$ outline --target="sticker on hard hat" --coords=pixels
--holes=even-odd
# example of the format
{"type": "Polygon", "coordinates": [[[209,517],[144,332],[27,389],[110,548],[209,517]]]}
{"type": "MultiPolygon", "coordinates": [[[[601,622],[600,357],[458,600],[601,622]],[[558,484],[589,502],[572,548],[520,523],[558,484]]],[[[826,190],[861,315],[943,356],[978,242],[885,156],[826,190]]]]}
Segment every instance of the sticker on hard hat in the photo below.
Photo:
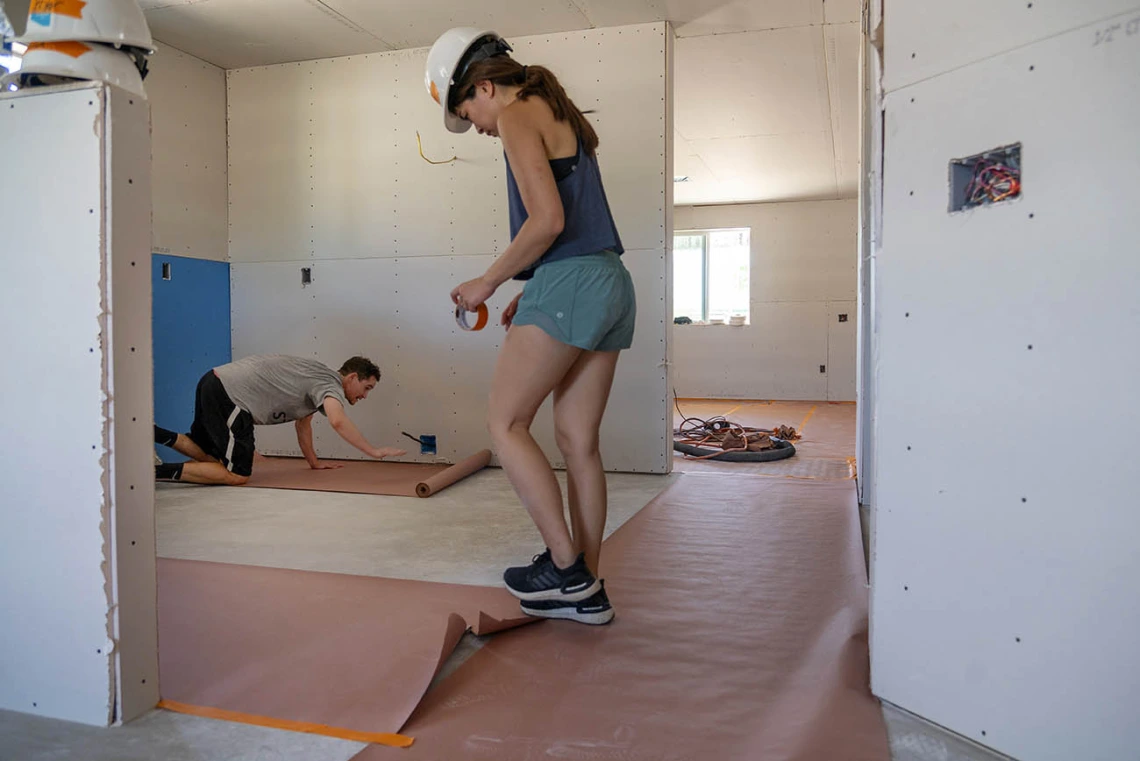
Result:
{"type": "Polygon", "coordinates": [[[50,26],[52,15],[67,16],[81,20],[83,8],[88,4],[83,0],[33,0],[29,9],[29,22],[44,26],[50,26]]]}
{"type": "Polygon", "coordinates": [[[457,324],[465,331],[478,331],[483,329],[487,325],[489,314],[486,304],[480,304],[475,311],[477,315],[475,326],[472,326],[468,323],[466,315],[467,311],[460,305],[456,305],[455,316],[457,324]]]}
{"type": "Polygon", "coordinates": [[[37,50],[45,50],[67,55],[74,58],[79,58],[93,49],[89,46],[81,42],[73,41],[63,41],[59,42],[30,43],[27,48],[27,52],[33,52],[37,50]]]}

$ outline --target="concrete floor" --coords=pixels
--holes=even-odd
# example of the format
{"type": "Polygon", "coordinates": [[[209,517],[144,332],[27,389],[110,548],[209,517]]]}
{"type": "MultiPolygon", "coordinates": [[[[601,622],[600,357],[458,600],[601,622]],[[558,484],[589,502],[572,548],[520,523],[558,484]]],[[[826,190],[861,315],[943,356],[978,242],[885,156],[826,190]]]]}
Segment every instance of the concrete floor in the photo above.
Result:
{"type": "Polygon", "coordinates": [[[0,761],[347,761],[362,750],[366,745],[337,739],[196,717],[162,711],[154,711],[135,721],[121,727],[105,729],[4,711],[0,711],[0,761]]]}
{"type": "MultiPolygon", "coordinates": [[[[289,491],[160,485],[156,495],[158,556],[453,583],[498,586],[503,567],[527,561],[543,544],[501,470],[488,469],[429,499],[289,491]]],[[[121,728],[103,729],[0,711],[0,761],[152,761],[347,761],[364,747],[358,743],[155,711],[121,728]]],[[[1002,758],[893,707],[884,706],[893,761],[989,761],[1002,758]]],[[[608,536],[679,476],[614,474],[609,477],[610,509],[608,536]]],[[[467,634],[432,685],[438,684],[488,640],[467,634]]],[[[846,445],[846,425],[837,425],[844,441],[833,441],[812,430],[823,456],[834,457],[846,445]]],[[[711,403],[700,411],[715,412],[722,403],[711,403]]]]}
{"type": "Polygon", "coordinates": [[[890,704],[883,704],[883,710],[889,736],[892,761],[1013,761],[1009,757],[977,745],[938,726],[934,725],[890,704]]]}
{"type": "MultiPolygon", "coordinates": [[[[348,761],[365,747],[361,743],[155,711],[121,728],[102,729],[9,712],[0,711],[0,761],[195,761],[348,761]]],[[[884,707],[892,761],[1008,761],[1007,757],[983,749],[889,705],[884,707]]],[[[400,751],[393,749],[394,759],[400,751]]]]}
{"type": "MultiPolygon", "coordinates": [[[[159,483],[156,495],[156,527],[158,556],[447,583],[500,586],[503,568],[526,563],[545,546],[501,469],[486,469],[428,499],[384,496],[241,488],[215,488],[159,483]]],[[[609,507],[606,536],[612,533],[665,488],[677,476],[610,474],[608,480],[609,507]]],[[[565,493],[565,473],[558,473],[559,480],[565,493]]]]}

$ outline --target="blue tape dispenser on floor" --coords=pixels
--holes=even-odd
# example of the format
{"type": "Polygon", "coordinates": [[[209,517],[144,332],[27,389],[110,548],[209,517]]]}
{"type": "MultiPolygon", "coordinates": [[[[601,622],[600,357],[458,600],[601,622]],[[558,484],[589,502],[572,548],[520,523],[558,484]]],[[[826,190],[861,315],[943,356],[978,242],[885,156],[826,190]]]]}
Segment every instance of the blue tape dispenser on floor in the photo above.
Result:
{"type": "Polygon", "coordinates": [[[420,445],[420,454],[437,454],[436,435],[426,435],[414,436],[407,432],[402,432],[403,435],[416,442],[420,445]]]}

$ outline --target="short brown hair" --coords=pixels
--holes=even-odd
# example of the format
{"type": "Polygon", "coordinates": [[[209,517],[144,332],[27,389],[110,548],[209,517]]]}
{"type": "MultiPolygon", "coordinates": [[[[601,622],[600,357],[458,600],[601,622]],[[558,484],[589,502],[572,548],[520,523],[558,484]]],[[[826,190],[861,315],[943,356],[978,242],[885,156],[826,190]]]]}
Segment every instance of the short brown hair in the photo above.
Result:
{"type": "Polygon", "coordinates": [[[380,370],[378,366],[370,360],[361,356],[354,356],[344,362],[338,373],[344,376],[355,373],[361,381],[366,381],[371,378],[375,378],[379,382],[381,375],[380,370]]]}

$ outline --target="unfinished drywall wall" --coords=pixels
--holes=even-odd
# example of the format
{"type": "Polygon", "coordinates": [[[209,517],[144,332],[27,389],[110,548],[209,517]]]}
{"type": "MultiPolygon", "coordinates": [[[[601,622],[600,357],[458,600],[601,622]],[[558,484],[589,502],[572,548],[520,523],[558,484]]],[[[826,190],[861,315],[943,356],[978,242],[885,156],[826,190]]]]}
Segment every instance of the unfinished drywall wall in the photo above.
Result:
{"type": "Polygon", "coordinates": [[[675,230],[748,227],[751,231],[751,317],[749,326],[683,325],[674,327],[673,379],[678,396],[693,398],[741,398],[850,401],[855,399],[855,349],[857,269],[857,202],[853,199],[837,201],[686,207],[675,209],[675,230]]]}
{"type": "Polygon", "coordinates": [[[153,186],[153,250],[157,253],[202,259],[225,260],[228,254],[227,205],[226,83],[224,70],[158,41],[150,63],[150,72],[145,83],[152,110],[154,179],[153,186]]]}
{"type": "Polygon", "coordinates": [[[676,187],[677,204],[802,201],[853,197],[857,190],[858,121],[859,109],[858,90],[859,0],[819,2],[726,2],[679,29],[677,99],[680,107],[676,125],[678,160],[675,173],[688,179],[676,187]]]}
{"type": "MultiPolygon", "coordinates": [[[[29,314],[39,314],[36,330],[5,330],[2,337],[5,360],[0,367],[4,390],[21,401],[0,417],[0,437],[21,446],[6,447],[3,459],[0,570],[9,581],[0,590],[7,626],[2,627],[0,707],[91,724],[108,724],[112,709],[109,569],[105,568],[109,545],[104,483],[107,449],[104,408],[105,359],[102,345],[104,310],[102,287],[103,144],[91,124],[103,121],[103,101],[97,88],[52,94],[4,95],[0,103],[0,129],[6,135],[25,135],[54,146],[58,172],[27,171],[33,183],[0,207],[7,249],[22,254],[5,258],[9,269],[0,303],[4,325],[27,324],[29,314]],[[45,422],[67,419],[66,431],[45,422]],[[67,462],[67,478],[60,478],[58,464],[67,462]],[[57,223],[64,215],[72,224],[57,223]]],[[[34,158],[33,153],[15,152],[10,159],[34,158]]]]}
{"type": "Polygon", "coordinates": [[[876,410],[874,374],[877,347],[873,337],[877,330],[877,312],[875,308],[877,255],[881,247],[882,203],[882,96],[882,0],[873,0],[868,3],[860,62],[860,79],[862,103],[859,210],[860,219],[859,236],[857,356],[856,400],[857,404],[856,451],[859,497],[862,507],[875,504],[874,425],[876,410]]]}
{"type": "Polygon", "coordinates": [[[886,5],[888,91],[886,98],[883,236],[878,262],[876,505],[871,644],[874,691],[881,697],[1013,757],[1030,760],[1134,758],[1140,735],[1134,712],[1140,676],[1134,650],[1140,619],[1137,489],[1133,444],[1140,417],[1135,395],[1140,339],[1137,185],[1140,157],[1134,145],[1140,107],[1134,88],[1140,65],[1140,9],[1107,18],[1120,2],[949,5],[932,1],[886,5]],[[948,162],[1015,142],[1022,146],[1022,192],[1015,201],[950,214],[948,162]],[[937,71],[910,71],[911,50],[917,62],[941,50],[937,71]],[[948,54],[963,45],[974,63],[948,54]],[[996,30],[1014,35],[988,46],[996,30]]]}
{"type": "Polygon", "coordinates": [[[924,1],[899,3],[884,14],[891,39],[884,49],[885,62],[883,73],[885,89],[893,91],[951,71],[968,64],[980,62],[1097,21],[1116,17],[1137,8],[1137,0],[1088,0],[1078,3],[1068,3],[1057,0],[995,4],[982,0],[959,0],[953,4],[924,1]]]}
{"type": "MultiPolygon", "coordinates": [[[[158,41],[146,85],[152,109],[154,169],[153,186],[153,256],[147,266],[153,271],[154,398],[157,421],[167,429],[187,431],[194,412],[194,389],[203,372],[230,359],[230,294],[228,256],[228,214],[226,85],[224,70],[158,41]]],[[[161,457],[168,461],[181,461],[187,458],[162,447],[161,457]]]]}
{"type": "MultiPolygon", "coordinates": [[[[509,240],[503,155],[500,142],[475,134],[453,135],[444,129],[440,110],[423,89],[425,48],[234,71],[228,73],[230,161],[230,253],[233,266],[233,355],[278,352],[315,357],[336,368],[349,355],[360,353],[377,360],[384,375],[375,394],[352,410],[353,418],[372,441],[399,445],[401,431],[438,436],[440,456],[450,460],[489,445],[484,420],[489,383],[503,330],[494,323],[520,285],[510,283],[491,299],[492,326],[479,333],[465,333],[455,325],[450,288],[482,273],[509,240]],[[430,164],[418,154],[417,131],[427,158],[451,163],[430,164]],[[302,267],[309,269],[311,282],[302,284],[302,267]]],[[[622,357],[612,397],[601,444],[608,468],[662,472],[669,468],[666,283],[669,156],[667,113],[670,74],[665,23],[509,40],[519,61],[549,65],[582,109],[597,109],[592,118],[600,136],[599,162],[637,290],[639,316],[634,348],[622,357]],[[623,77],[608,76],[620,64],[623,77]]],[[[257,430],[260,451],[299,453],[291,425],[257,430]]],[[[322,424],[315,431],[319,451],[326,456],[360,456],[322,424]]],[[[559,462],[549,410],[543,410],[533,430],[553,461],[559,462]]]]}
{"type": "Polygon", "coordinates": [[[147,102],[116,88],[106,88],[107,120],[104,130],[106,225],[103,287],[107,309],[103,342],[106,369],[108,452],[106,471],[110,477],[106,484],[110,518],[114,659],[117,707],[114,720],[126,723],[152,709],[159,700],[156,590],[153,445],[153,367],[150,274],[149,270],[151,175],[150,116],[147,102]]]}
{"type": "Polygon", "coordinates": [[[20,142],[51,146],[53,172],[43,172],[41,152],[15,152],[8,158],[13,172],[27,181],[0,209],[9,269],[0,286],[0,320],[16,329],[3,331],[0,387],[13,402],[0,421],[0,438],[11,443],[0,466],[0,573],[10,582],[0,587],[0,605],[7,623],[0,634],[0,708],[105,726],[117,715],[131,718],[157,702],[157,665],[154,573],[153,478],[150,460],[150,375],[148,257],[150,207],[148,117],[145,101],[102,85],[80,84],[0,95],[0,132],[20,142]]]}

